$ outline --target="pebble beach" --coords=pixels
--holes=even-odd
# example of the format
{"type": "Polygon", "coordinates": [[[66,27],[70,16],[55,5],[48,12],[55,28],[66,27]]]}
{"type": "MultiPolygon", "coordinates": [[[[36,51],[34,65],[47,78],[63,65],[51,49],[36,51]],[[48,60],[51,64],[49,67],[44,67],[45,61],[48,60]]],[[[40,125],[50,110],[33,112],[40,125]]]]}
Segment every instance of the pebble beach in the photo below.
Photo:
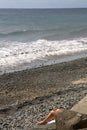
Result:
{"type": "Polygon", "coordinates": [[[66,109],[70,109],[79,101],[85,96],[87,95],[87,58],[80,58],[82,59],[72,60],[74,61],[65,62],[57,64],[45,66],[37,68],[30,69],[17,72],[2,74],[4,75],[0,75],[0,126],[1,130],[28,130],[34,127],[34,126],[37,122],[41,120],[48,114],[50,110],[59,108],[66,109]]]}

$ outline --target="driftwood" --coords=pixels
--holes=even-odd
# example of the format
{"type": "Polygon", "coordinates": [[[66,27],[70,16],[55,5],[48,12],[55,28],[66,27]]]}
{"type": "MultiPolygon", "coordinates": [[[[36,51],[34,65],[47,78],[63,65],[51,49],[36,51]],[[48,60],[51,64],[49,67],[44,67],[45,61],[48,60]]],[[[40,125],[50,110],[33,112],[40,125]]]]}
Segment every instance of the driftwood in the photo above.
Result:
{"type": "Polygon", "coordinates": [[[61,112],[63,113],[58,113],[56,116],[56,130],[75,130],[82,129],[83,130],[83,128],[87,128],[87,115],[83,115],[79,113],[72,111],[68,111],[70,110],[66,111],[61,112]]]}

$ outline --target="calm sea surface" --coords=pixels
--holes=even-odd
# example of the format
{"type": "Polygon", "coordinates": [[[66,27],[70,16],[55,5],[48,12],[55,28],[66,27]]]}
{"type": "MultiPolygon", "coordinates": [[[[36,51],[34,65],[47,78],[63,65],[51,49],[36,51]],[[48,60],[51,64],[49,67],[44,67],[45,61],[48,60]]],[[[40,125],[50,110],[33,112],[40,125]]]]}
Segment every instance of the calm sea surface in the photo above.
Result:
{"type": "Polygon", "coordinates": [[[77,55],[77,59],[79,57],[87,56],[87,9],[43,9],[45,10],[37,9],[38,10],[30,9],[0,9],[0,73],[6,73],[4,72],[19,70],[28,68],[37,67],[43,64],[45,65],[47,64],[51,64],[54,57],[55,61],[55,62],[62,61],[65,56],[66,60],[72,57],[77,55]]]}

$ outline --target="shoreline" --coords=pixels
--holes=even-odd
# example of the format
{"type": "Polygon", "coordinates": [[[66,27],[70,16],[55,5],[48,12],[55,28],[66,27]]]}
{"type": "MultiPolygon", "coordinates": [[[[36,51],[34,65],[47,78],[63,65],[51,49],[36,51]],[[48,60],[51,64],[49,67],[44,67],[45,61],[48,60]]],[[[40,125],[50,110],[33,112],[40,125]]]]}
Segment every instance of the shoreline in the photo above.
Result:
{"type": "Polygon", "coordinates": [[[36,68],[28,69],[22,71],[18,71],[13,73],[8,73],[1,75],[0,76],[0,107],[9,105],[14,104],[18,101],[18,102],[22,102],[26,100],[31,100],[37,97],[44,96],[51,94],[55,92],[59,89],[66,86],[67,85],[71,84],[71,82],[82,78],[85,78],[87,69],[87,57],[85,58],[83,58],[67,62],[65,62],[57,64],[40,67],[36,68]]]}
{"type": "Polygon", "coordinates": [[[59,63],[61,64],[50,65],[42,67],[24,70],[22,71],[0,75],[0,120],[1,124],[0,128],[4,129],[11,129],[15,128],[19,129],[20,128],[21,130],[24,129],[24,130],[33,128],[36,123],[41,120],[48,114],[50,110],[54,109],[54,110],[61,107],[64,109],[70,109],[79,101],[87,95],[87,56],[86,58],[82,58],[77,60],[67,62],[59,63]]]}
{"type": "Polygon", "coordinates": [[[10,66],[10,65],[6,67],[1,66],[0,69],[0,75],[2,75],[8,73],[12,73],[21,71],[25,71],[31,69],[35,69],[41,67],[53,65],[62,63],[67,62],[73,61],[76,60],[83,58],[86,58],[87,56],[87,52],[85,51],[81,51],[83,52],[79,52],[75,54],[71,53],[73,54],[58,56],[59,55],[48,56],[44,58],[35,60],[36,61],[33,61],[30,63],[19,64],[18,66],[10,66]]]}

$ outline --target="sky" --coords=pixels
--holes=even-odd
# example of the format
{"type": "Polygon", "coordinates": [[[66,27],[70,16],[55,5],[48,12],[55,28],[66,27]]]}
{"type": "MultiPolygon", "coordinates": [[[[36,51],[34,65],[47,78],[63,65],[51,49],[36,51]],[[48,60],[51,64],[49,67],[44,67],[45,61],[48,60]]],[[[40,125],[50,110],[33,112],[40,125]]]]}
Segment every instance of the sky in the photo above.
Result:
{"type": "Polygon", "coordinates": [[[87,0],[0,0],[0,8],[87,8],[87,0]]]}

